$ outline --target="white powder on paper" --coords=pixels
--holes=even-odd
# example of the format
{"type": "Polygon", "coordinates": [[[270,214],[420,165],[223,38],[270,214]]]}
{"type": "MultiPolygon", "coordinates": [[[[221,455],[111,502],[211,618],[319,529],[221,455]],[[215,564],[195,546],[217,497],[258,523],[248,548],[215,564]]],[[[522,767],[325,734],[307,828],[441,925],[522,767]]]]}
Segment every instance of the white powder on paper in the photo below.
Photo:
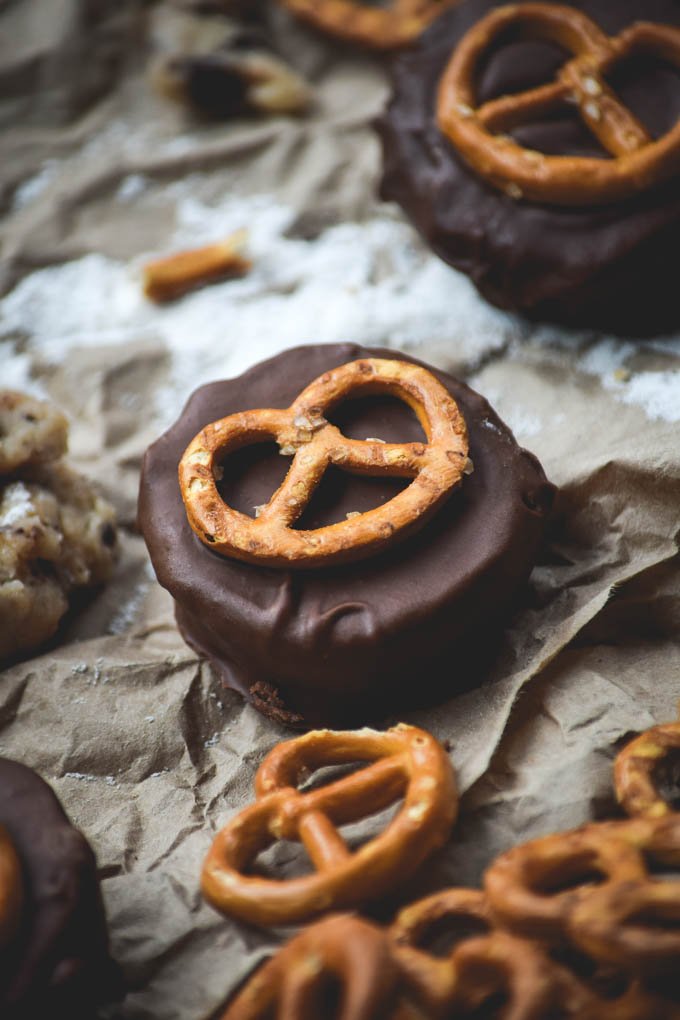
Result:
{"type": "MultiPolygon", "coordinates": [[[[578,361],[578,368],[589,374],[598,376],[603,387],[612,393],[620,402],[641,407],[649,419],[672,423],[680,421],[680,370],[665,369],[656,371],[628,371],[625,363],[641,349],[636,344],[607,338],[597,343],[578,361]]],[[[649,348],[668,354],[680,355],[680,340],[665,338],[648,344],[649,348]]]]}
{"type": "MultiPolygon", "coordinates": [[[[650,419],[680,421],[680,371],[668,370],[627,372],[625,365],[642,345],[544,326],[530,327],[486,304],[468,280],[427,251],[409,226],[386,209],[366,221],[332,226],[311,240],[294,237],[295,213],[269,197],[234,198],[211,204],[193,198],[196,174],[168,185],[159,193],[146,195],[148,180],[138,173],[122,180],[116,196],[121,203],[174,199],[176,206],[175,231],[165,251],[144,253],[127,264],[96,254],[31,273],[0,302],[0,335],[9,336],[2,362],[2,384],[39,393],[39,385],[29,377],[32,358],[59,365],[74,348],[161,339],[171,353],[171,382],[155,396],[158,424],[169,424],[193,388],[207,381],[237,375],[256,362],[297,344],[347,341],[396,348],[461,373],[469,373],[492,356],[513,351],[514,342],[528,337],[549,356],[549,348],[583,352],[575,364],[582,371],[597,378],[616,400],[641,407],[650,419]],[[249,232],[248,253],[254,268],[246,277],[210,286],[168,306],[158,307],[143,298],[142,266],[150,257],[219,240],[246,226],[249,232]],[[24,339],[20,350],[14,351],[11,336],[18,334],[24,339]]],[[[521,440],[540,432],[541,422],[520,407],[509,422],[521,440]]],[[[667,337],[642,346],[671,356],[680,353],[680,337],[667,337]]],[[[50,168],[28,188],[39,189],[54,171],[50,168]]]]}
{"type": "MultiPolygon", "coordinates": [[[[295,213],[269,198],[229,199],[213,207],[186,196],[187,181],[178,192],[175,232],[168,250],[193,247],[224,237],[247,224],[253,271],[245,277],[206,288],[168,306],[158,307],[143,298],[140,269],[152,252],[127,264],[96,254],[32,273],[0,302],[0,332],[25,336],[24,353],[7,358],[17,383],[28,370],[27,356],[39,355],[42,361],[61,364],[73,348],[135,342],[145,338],[162,339],[173,355],[171,389],[158,394],[158,413],[162,421],[170,421],[189,392],[204,381],[238,374],[257,361],[297,344],[350,341],[394,347],[455,367],[473,367],[492,352],[501,351],[518,334],[515,321],[480,300],[469,281],[423,249],[410,227],[387,212],[366,221],[330,227],[312,241],[288,236],[295,213]]],[[[118,195],[125,201],[143,186],[143,180],[125,180],[118,195]]]]}

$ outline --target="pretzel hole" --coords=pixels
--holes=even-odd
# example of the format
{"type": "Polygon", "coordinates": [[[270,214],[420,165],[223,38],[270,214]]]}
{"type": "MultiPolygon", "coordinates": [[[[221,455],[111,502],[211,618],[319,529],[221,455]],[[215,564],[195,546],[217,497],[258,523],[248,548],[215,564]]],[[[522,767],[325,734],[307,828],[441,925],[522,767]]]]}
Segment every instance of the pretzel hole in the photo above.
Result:
{"type": "Polygon", "coordinates": [[[347,514],[364,513],[382,505],[397,496],[412,480],[383,476],[364,476],[352,475],[332,465],[326,471],[303,513],[293,526],[297,530],[311,530],[347,520],[347,514]]]}
{"type": "Polygon", "coordinates": [[[563,66],[573,56],[569,51],[550,41],[523,38],[520,28],[508,27],[505,32],[499,34],[492,45],[487,48],[478,63],[474,83],[478,105],[503,96],[517,94],[542,86],[554,80],[563,66]]]}
{"type": "Polygon", "coordinates": [[[434,920],[418,933],[416,939],[406,939],[405,942],[425,951],[430,955],[442,958],[450,956],[456,946],[467,939],[488,934],[491,927],[483,919],[468,915],[445,915],[434,920]]]}
{"type": "Polygon", "coordinates": [[[309,875],[314,870],[303,846],[296,841],[280,839],[265,850],[258,854],[248,867],[243,869],[243,874],[271,880],[284,881],[309,875]]]}
{"type": "Polygon", "coordinates": [[[251,444],[217,457],[215,462],[218,469],[216,476],[221,473],[222,477],[216,479],[216,485],[219,495],[229,506],[242,513],[254,518],[257,514],[255,508],[268,502],[283,480],[290,466],[292,457],[280,456],[278,445],[270,440],[251,444]]]}
{"type": "Polygon", "coordinates": [[[604,871],[594,866],[588,856],[584,855],[570,860],[565,860],[556,863],[541,874],[528,882],[529,887],[534,893],[550,896],[557,895],[579,888],[601,884],[608,877],[604,871]]]}
{"type": "Polygon", "coordinates": [[[377,393],[372,395],[344,399],[326,412],[326,419],[339,428],[347,438],[361,440],[376,438],[392,443],[427,442],[427,437],[415,413],[408,404],[402,400],[387,394],[377,393]]]}
{"type": "Polygon", "coordinates": [[[338,765],[327,765],[310,771],[306,769],[302,777],[302,781],[298,783],[298,789],[302,792],[308,792],[325,786],[356,773],[373,763],[374,759],[358,760],[355,762],[338,765]]]}
{"type": "Polygon", "coordinates": [[[645,127],[653,139],[658,139],[672,129],[680,116],[680,70],[659,56],[648,54],[635,54],[626,60],[620,61],[605,78],[617,94],[623,105],[629,109],[645,127]]]}
{"type": "Polygon", "coordinates": [[[665,755],[656,762],[652,772],[652,782],[660,798],[675,811],[680,811],[680,748],[671,748],[666,751],[665,755]]]}

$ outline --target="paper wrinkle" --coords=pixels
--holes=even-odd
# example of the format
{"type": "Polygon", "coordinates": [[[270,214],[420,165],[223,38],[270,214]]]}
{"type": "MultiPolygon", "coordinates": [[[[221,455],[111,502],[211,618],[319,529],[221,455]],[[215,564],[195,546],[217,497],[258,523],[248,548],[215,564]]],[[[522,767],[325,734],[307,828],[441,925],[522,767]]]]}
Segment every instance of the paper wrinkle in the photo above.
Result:
{"type": "MultiPolygon", "coordinates": [[[[625,735],[675,716],[680,695],[680,525],[680,336],[641,343],[529,324],[485,305],[468,281],[429,254],[395,208],[376,202],[379,150],[369,125],[387,93],[381,61],[334,46],[277,11],[281,49],[317,87],[317,103],[309,118],[200,125],[150,93],[139,69],[144,34],[137,32],[118,87],[59,128],[39,126],[53,111],[50,97],[37,95],[34,126],[23,126],[14,107],[0,105],[9,125],[0,175],[3,199],[0,331],[2,384],[49,395],[70,414],[72,460],[100,484],[122,520],[122,559],[112,583],[67,621],[55,647],[6,671],[0,679],[0,753],[28,763],[47,779],[97,851],[113,945],[131,990],[123,1003],[101,1011],[110,1020],[207,1020],[284,932],[264,933],[223,918],[199,896],[200,866],[216,830],[252,799],[254,773],[271,746],[293,735],[243,704],[181,640],[175,625],[171,598],[156,584],[135,520],[139,469],[144,450],[179,413],[190,392],[201,383],[230,376],[294,343],[352,340],[400,349],[460,374],[484,394],[562,488],[546,547],[518,604],[485,687],[407,718],[447,742],[464,796],[453,839],[397,895],[402,901],[445,884],[475,884],[495,854],[520,841],[612,813],[611,761],[625,735]],[[156,310],[141,295],[141,266],[147,257],[215,239],[245,225],[249,228],[253,273],[156,310]]],[[[115,5],[108,38],[116,49],[134,21],[132,5],[115,5]]],[[[283,586],[267,613],[295,614],[295,589],[283,586]]],[[[46,27],[59,63],[65,36],[57,20],[46,27]]],[[[36,8],[37,0],[23,0],[0,14],[0,29],[11,11],[36,8]]],[[[299,860],[288,844],[271,852],[278,860],[299,860]]],[[[353,840],[376,830],[371,820],[351,830],[353,840]]],[[[81,0],[62,0],[71,15],[81,0]]],[[[371,613],[358,599],[348,610],[371,613]]],[[[42,4],[37,22],[51,22],[42,4]]],[[[104,25],[114,8],[102,5],[104,25]]]]}

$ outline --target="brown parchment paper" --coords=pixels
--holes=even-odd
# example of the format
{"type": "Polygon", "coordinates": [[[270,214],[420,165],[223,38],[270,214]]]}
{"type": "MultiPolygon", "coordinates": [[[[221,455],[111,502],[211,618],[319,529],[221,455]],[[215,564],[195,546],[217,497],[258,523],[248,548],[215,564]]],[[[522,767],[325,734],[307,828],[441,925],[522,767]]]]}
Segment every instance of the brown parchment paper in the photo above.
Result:
{"type": "MultiPolygon", "coordinates": [[[[161,427],[149,411],[151,395],[167,382],[171,357],[163,343],[147,335],[123,344],[92,340],[64,360],[27,350],[32,378],[71,418],[71,457],[114,501],[123,527],[123,555],[113,582],[65,623],[55,647],[0,674],[0,753],[30,764],[48,780],[97,851],[114,952],[124,971],[129,993],[100,1016],[125,1020],[200,1020],[217,1015],[230,993],[283,933],[262,933],[222,918],[202,902],[197,884],[202,860],[216,829],[250,799],[254,771],[268,749],[287,734],[226,691],[176,632],[170,598],[156,583],[134,521],[140,458],[161,427]]],[[[417,354],[456,371],[487,396],[562,490],[544,553],[484,687],[409,718],[449,742],[463,793],[462,813],[450,844],[402,893],[403,899],[447,883],[476,883],[492,856],[515,842],[606,814],[612,807],[610,764],[624,735],[675,717],[680,688],[680,578],[679,574],[680,426],[674,414],[627,402],[587,366],[602,337],[532,327],[508,317],[507,342],[479,358],[458,345],[455,321],[448,342],[423,340],[417,354]]],[[[381,61],[334,45],[274,14],[279,48],[316,87],[316,105],[306,118],[240,121],[229,126],[203,124],[153,96],[142,73],[147,54],[143,3],[17,0],[0,8],[0,119],[4,128],[2,178],[2,286],[6,291],[36,268],[94,252],[124,260],[164,246],[172,234],[172,197],[147,192],[129,206],[113,200],[116,190],[129,175],[142,174],[160,188],[200,171],[196,186],[206,196],[228,189],[238,197],[268,192],[295,208],[297,237],[312,237],[329,224],[360,220],[375,211],[380,154],[369,124],[387,94],[381,61]],[[16,202],[19,187],[43,172],[40,191],[16,202]],[[133,153],[117,144],[121,131],[142,141],[133,153]],[[179,138],[174,148],[154,143],[179,138]]],[[[680,338],[653,345],[607,340],[629,376],[662,372],[680,406],[680,338]]],[[[27,337],[7,334],[1,348],[7,367],[27,337]]],[[[285,871],[296,863],[290,847],[281,847],[274,862],[285,871]]]]}

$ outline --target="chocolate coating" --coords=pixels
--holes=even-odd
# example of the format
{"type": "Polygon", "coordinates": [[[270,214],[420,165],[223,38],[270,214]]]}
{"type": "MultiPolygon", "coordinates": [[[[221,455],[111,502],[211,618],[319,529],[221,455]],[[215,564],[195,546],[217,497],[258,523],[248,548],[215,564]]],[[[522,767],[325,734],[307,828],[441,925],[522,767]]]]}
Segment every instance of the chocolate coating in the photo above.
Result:
{"type": "Polygon", "coordinates": [[[51,788],[32,769],[13,761],[0,758],[0,824],[7,830],[22,864],[24,887],[24,900],[21,925],[0,957],[0,1014],[4,1020],[33,1020],[49,1009],[49,1015],[68,1017],[72,1020],[90,1018],[93,1005],[118,990],[118,970],[108,956],[108,940],[93,851],[82,834],[72,826],[51,788]]]}
{"type": "MultiPolygon", "coordinates": [[[[680,325],[680,293],[677,268],[680,263],[680,182],[677,177],[664,186],[611,206],[567,208],[514,200],[485,182],[463,162],[436,124],[436,95],[439,79],[457,43],[473,24],[501,3],[496,0],[469,0],[437,20],[411,52],[396,59],[393,68],[393,96],[378,126],[385,154],[381,196],[398,202],[432,249],[449,264],[469,275],[484,297],[501,307],[569,325],[595,327],[632,335],[647,335],[680,325]]],[[[680,73],[651,59],[635,59],[614,69],[611,81],[623,101],[657,138],[673,126],[680,115],[680,73]]],[[[477,85],[479,102],[549,82],[567,57],[557,46],[546,42],[511,40],[494,50],[481,68],[477,85]]],[[[553,155],[605,156],[574,110],[510,132],[522,145],[553,155]]],[[[583,11],[612,36],[637,19],[680,26],[680,4],[672,0],[579,0],[570,5],[583,11]]]]}
{"type": "MultiPolygon", "coordinates": [[[[143,463],[138,517],[159,581],[175,597],[177,622],[187,642],[210,658],[223,680],[272,717],[294,726],[358,724],[451,695],[469,685],[498,624],[531,570],[554,493],[535,457],[519,448],[511,434],[482,397],[444,373],[433,372],[458,402],[467,422],[475,470],[421,531],[380,555],[352,564],[312,571],[264,568],[220,557],[201,544],[188,525],[177,479],[177,466],[187,444],[206,424],[243,409],[286,406],[317,376],[348,361],[370,356],[409,359],[392,351],[370,350],[353,345],[299,347],[259,364],[239,378],[206,385],[192,395],[177,423],[148,449],[143,463]]],[[[330,469],[300,522],[302,527],[318,527],[387,501],[405,483],[395,478],[361,478],[330,469]]],[[[248,513],[272,496],[289,464],[272,443],[242,449],[226,460],[222,496],[234,507],[248,513]]],[[[395,442],[423,440],[421,427],[408,407],[390,398],[374,397],[343,403],[330,418],[352,439],[376,437],[395,442]]]]}

